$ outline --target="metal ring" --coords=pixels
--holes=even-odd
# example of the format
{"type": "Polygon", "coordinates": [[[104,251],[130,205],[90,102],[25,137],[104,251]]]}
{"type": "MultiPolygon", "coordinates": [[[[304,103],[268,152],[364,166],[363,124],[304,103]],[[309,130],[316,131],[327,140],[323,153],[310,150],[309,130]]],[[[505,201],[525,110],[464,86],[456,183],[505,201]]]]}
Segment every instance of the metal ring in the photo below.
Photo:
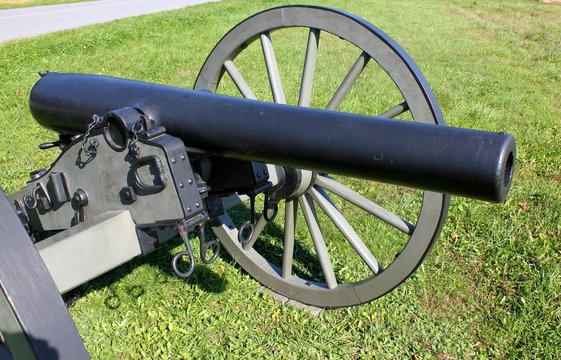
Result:
{"type": "Polygon", "coordinates": [[[37,207],[38,203],[38,194],[40,189],[41,191],[41,186],[42,185],[38,184],[33,188],[31,195],[28,195],[24,196],[24,201],[25,205],[28,209],[33,210],[37,207]]]}
{"type": "MultiPolygon", "coordinates": [[[[25,205],[28,209],[33,210],[37,207],[37,200],[35,196],[31,195],[28,195],[24,196],[24,201],[25,205]]],[[[34,195],[34,192],[33,193],[34,195]]]]}
{"type": "Polygon", "coordinates": [[[204,244],[201,240],[200,253],[200,255],[202,262],[208,265],[209,264],[213,263],[218,257],[220,250],[220,244],[219,242],[215,240],[210,240],[212,241],[204,242],[204,244]],[[206,257],[207,251],[213,247],[215,247],[215,250],[213,252],[211,257],[207,259],[206,257]]]}
{"type": "Polygon", "coordinates": [[[277,215],[278,213],[278,203],[275,201],[267,201],[264,206],[263,215],[264,219],[268,222],[273,221],[277,215]],[[269,216],[269,210],[273,210],[273,212],[271,216],[269,216]]]}
{"type": "Polygon", "coordinates": [[[238,230],[238,239],[240,243],[245,244],[249,242],[252,238],[254,233],[254,225],[249,222],[246,222],[242,224],[238,230]],[[244,232],[249,228],[249,232],[247,236],[244,236],[244,232]]]}
{"type": "Polygon", "coordinates": [[[187,278],[192,275],[193,272],[195,268],[195,260],[192,251],[181,251],[174,256],[172,260],[172,267],[176,275],[181,278],[187,278]],[[188,270],[185,272],[180,271],[178,267],[178,262],[180,258],[185,255],[189,257],[190,264],[188,270]]]}

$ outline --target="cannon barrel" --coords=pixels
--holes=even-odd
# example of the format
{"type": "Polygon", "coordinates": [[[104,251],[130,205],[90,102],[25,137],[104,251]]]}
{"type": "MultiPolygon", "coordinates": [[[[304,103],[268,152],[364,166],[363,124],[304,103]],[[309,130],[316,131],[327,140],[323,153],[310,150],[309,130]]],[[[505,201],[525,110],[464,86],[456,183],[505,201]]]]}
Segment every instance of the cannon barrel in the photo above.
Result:
{"type": "Polygon", "coordinates": [[[504,200],[510,187],[514,167],[515,149],[514,138],[509,134],[458,128],[283,105],[217,95],[204,91],[197,91],[118,78],[94,75],[58,73],[47,73],[33,87],[30,97],[31,113],[41,125],[64,134],[84,133],[94,114],[103,115],[110,111],[126,107],[138,108],[159,126],[164,126],[169,134],[181,138],[187,146],[230,157],[371,179],[400,185],[498,202],[504,200]]]}

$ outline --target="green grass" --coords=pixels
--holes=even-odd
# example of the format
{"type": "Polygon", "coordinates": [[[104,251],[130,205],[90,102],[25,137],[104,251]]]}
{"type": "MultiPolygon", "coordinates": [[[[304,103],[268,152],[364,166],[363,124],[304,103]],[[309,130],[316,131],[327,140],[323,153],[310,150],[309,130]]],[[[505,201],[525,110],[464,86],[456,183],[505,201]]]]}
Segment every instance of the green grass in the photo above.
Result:
{"type": "Polygon", "coordinates": [[[45,5],[52,5],[59,4],[74,3],[78,2],[91,1],[89,0],[32,0],[20,2],[16,2],[2,1],[0,0],[0,10],[4,9],[8,9],[28,7],[38,6],[45,5]]]}
{"type": "MultiPolygon", "coordinates": [[[[400,357],[447,358],[486,357],[511,358],[559,358],[561,338],[561,96],[561,8],[527,0],[499,1],[438,0],[389,2],[360,0],[351,2],[321,1],[323,5],[340,8],[363,17],[387,32],[413,57],[431,84],[449,125],[513,133],[519,146],[514,184],[507,202],[496,205],[455,197],[439,241],[422,267],[407,281],[390,294],[372,303],[354,308],[324,311],[317,317],[297,308],[282,306],[269,295],[255,291],[261,286],[238,268],[227,255],[208,267],[200,265],[192,278],[185,281],[173,277],[169,265],[171,255],[181,247],[176,239],[145,258],[137,259],[79,288],[70,311],[92,358],[222,358],[226,357],[271,358],[391,358],[400,357]]],[[[55,151],[41,152],[36,144],[54,139],[54,135],[38,126],[29,114],[27,100],[38,70],[97,73],[190,87],[211,48],[228,29],[254,12],[286,2],[233,0],[131,19],[0,45],[0,183],[7,193],[21,188],[30,170],[47,166],[57,155],[55,151]]],[[[345,110],[370,114],[394,98],[365,80],[345,110]]],[[[315,94],[329,94],[337,72],[321,79],[315,94]]],[[[365,182],[355,184],[371,197],[384,196],[384,190],[365,182]]],[[[281,65],[302,54],[297,46],[278,57],[281,65]]],[[[342,69],[350,60],[342,49],[332,50],[342,69]]],[[[377,224],[367,219],[357,219],[365,232],[377,230],[377,224]]]]}

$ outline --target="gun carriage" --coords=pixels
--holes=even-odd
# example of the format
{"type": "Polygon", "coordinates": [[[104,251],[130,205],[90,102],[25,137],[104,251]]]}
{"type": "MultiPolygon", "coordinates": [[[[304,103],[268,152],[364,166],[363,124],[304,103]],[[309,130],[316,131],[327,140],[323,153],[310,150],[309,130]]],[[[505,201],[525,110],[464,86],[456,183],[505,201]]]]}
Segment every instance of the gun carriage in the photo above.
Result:
{"type": "MultiPolygon", "coordinates": [[[[187,234],[194,233],[199,237],[200,258],[205,264],[215,260],[222,246],[250,275],[272,290],[298,302],[326,308],[364,304],[392,290],[416,270],[433,246],[446,218],[451,193],[494,202],[504,201],[511,184],[515,155],[514,138],[508,134],[447,127],[431,89],[413,61],[392,39],[368,22],[341,11],[313,6],[287,6],[260,12],[237,25],[215,46],[201,69],[192,90],[98,75],[45,72],[30,92],[30,110],[40,124],[59,133],[59,140],[39,146],[44,149],[61,148],[61,154],[50,167],[32,173],[26,187],[1,199],[5,228],[17,216],[22,225],[8,231],[15,233],[21,252],[9,256],[21,257],[24,251],[40,264],[30,270],[49,275],[54,281],[57,296],[140,255],[145,255],[179,233],[186,248],[169,261],[178,277],[189,277],[195,265],[195,255],[187,234]],[[312,91],[320,41],[325,34],[356,48],[357,59],[336,91],[326,99],[322,109],[314,109],[312,91]],[[368,115],[337,111],[367,67],[379,67],[397,89],[402,99],[384,111],[368,115]],[[270,34],[297,27],[306,29],[308,38],[296,105],[288,105],[270,34]],[[259,100],[239,69],[245,51],[260,43],[274,103],[259,100]],[[367,196],[355,178],[395,184],[390,190],[397,203],[383,206],[367,196]],[[363,217],[379,219],[378,235],[360,228],[363,217]],[[233,97],[220,95],[222,81],[231,81],[241,96],[233,97]],[[46,233],[55,234],[32,245],[26,234],[46,233]],[[343,246],[351,249],[354,257],[337,258],[343,246]],[[346,267],[354,269],[353,276],[342,276],[346,267]],[[324,222],[336,230],[326,232],[324,222]],[[205,226],[215,233],[205,235],[205,226]]],[[[17,316],[30,308],[14,300],[5,305],[17,316]]],[[[18,322],[29,337],[32,351],[42,352],[32,340],[33,326],[18,322]]],[[[18,299],[18,288],[3,286],[5,298],[18,299]]],[[[52,295],[53,281],[45,280],[41,290],[52,295]]],[[[5,269],[0,276],[10,277],[5,269]]]]}

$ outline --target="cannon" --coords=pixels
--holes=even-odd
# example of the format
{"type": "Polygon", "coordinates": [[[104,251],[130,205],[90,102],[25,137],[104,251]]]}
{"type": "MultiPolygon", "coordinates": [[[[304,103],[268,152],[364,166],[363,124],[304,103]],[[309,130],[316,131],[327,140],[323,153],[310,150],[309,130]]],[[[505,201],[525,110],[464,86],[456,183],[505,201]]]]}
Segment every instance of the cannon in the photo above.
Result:
{"type": "MultiPolygon", "coordinates": [[[[375,26],[346,12],[315,6],[284,6],[260,12],[237,25],[218,42],[202,66],[193,90],[101,75],[44,72],[30,93],[30,111],[39,124],[58,133],[58,139],[38,145],[42,149],[60,148],[61,153],[49,168],[32,172],[25,188],[0,198],[3,242],[14,250],[0,256],[0,272],[4,301],[0,306],[21,320],[11,324],[27,335],[29,352],[45,353],[39,338],[48,337],[53,347],[72,358],[83,356],[83,348],[67,345],[79,338],[63,307],[57,312],[67,331],[55,334],[32,318],[32,300],[26,300],[19,285],[22,274],[5,269],[18,258],[31,259],[20,272],[33,272],[44,278],[36,294],[56,305],[60,295],[138,256],[145,255],[179,234],[186,247],[169,261],[177,277],[190,277],[198,257],[207,265],[216,259],[222,247],[255,279],[273,291],[299,303],[326,308],[353,306],[372,301],[397,287],[421,265],[442,230],[452,194],[495,202],[505,201],[512,182],[515,159],[515,141],[511,134],[447,127],[433,93],[417,66],[399,45],[375,26]],[[289,100],[277,58],[280,46],[273,46],[272,36],[299,29],[305,41],[295,99],[289,100]],[[325,66],[320,47],[324,38],[327,46],[348,48],[354,62],[331,94],[320,100],[313,90],[317,72],[325,66]],[[378,87],[359,100],[377,104],[367,108],[373,114],[351,113],[343,107],[368,74],[379,85],[389,86],[390,98],[378,87]],[[266,87],[271,93],[269,102],[250,82],[256,66],[243,64],[257,56],[264,66],[266,87]],[[198,256],[195,252],[189,233],[198,236],[198,256]],[[361,226],[374,220],[375,226],[361,226]]],[[[7,320],[0,331],[10,333],[7,320]]]]}

